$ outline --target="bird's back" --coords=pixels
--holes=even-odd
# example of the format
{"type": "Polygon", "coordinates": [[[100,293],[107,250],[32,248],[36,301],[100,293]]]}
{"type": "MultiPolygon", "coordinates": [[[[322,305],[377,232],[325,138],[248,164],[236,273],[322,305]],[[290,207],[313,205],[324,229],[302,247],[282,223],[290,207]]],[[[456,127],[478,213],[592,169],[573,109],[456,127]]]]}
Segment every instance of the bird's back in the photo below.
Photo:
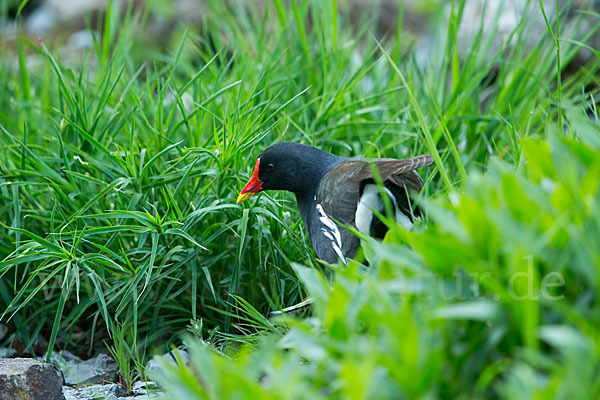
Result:
{"type": "Polygon", "coordinates": [[[394,206],[396,221],[406,226],[412,222],[413,217],[421,217],[421,210],[413,205],[409,195],[412,192],[420,192],[423,186],[423,181],[415,170],[432,163],[432,156],[425,155],[402,160],[394,159],[354,159],[341,162],[330,169],[320,182],[315,200],[316,204],[311,223],[310,234],[314,250],[319,258],[334,264],[342,253],[344,257],[353,258],[360,245],[360,240],[338,224],[348,225],[381,239],[388,228],[374,215],[373,210],[383,213],[383,201],[380,196],[381,190],[389,196],[394,206]],[[381,189],[375,184],[376,180],[372,174],[375,166],[385,187],[381,189]]]}

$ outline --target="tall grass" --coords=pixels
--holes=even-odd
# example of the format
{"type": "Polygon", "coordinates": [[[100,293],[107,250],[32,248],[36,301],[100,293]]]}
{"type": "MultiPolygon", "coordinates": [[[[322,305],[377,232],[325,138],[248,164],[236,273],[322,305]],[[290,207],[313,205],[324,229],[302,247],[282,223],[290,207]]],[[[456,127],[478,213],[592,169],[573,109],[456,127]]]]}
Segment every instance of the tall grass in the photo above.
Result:
{"type": "MultiPolygon", "coordinates": [[[[347,13],[334,2],[301,0],[242,11],[211,0],[201,27],[177,27],[163,51],[148,42],[143,33],[153,8],[141,10],[110,2],[91,50],[67,59],[62,43],[36,44],[19,32],[16,46],[2,37],[0,56],[0,301],[3,317],[30,351],[37,333],[48,335],[51,349],[85,346],[91,351],[118,328],[132,333],[134,346],[145,348],[176,342],[191,320],[202,320],[203,333],[216,332],[218,350],[231,340],[245,340],[265,331],[286,332],[262,316],[313,296],[315,319],[287,321],[293,328],[283,341],[290,354],[265,345],[233,362],[198,349],[198,360],[212,363],[212,396],[230,386],[229,378],[255,393],[268,391],[268,385],[258,383],[264,372],[279,395],[305,389],[316,396],[365,394],[452,397],[470,382],[474,395],[511,394],[519,384],[519,372],[553,380],[574,371],[537,336],[550,323],[585,334],[587,346],[594,345],[593,327],[575,324],[583,307],[596,308],[593,263],[573,264],[585,250],[593,260],[597,253],[590,231],[569,243],[570,253],[551,241],[597,219],[594,175],[582,180],[583,171],[593,171],[597,127],[587,121],[586,113],[594,113],[599,61],[595,58],[568,78],[559,76],[600,24],[581,32],[578,21],[593,14],[577,14],[554,35],[545,35],[530,49],[526,40],[531,34],[526,14],[501,49],[493,50],[494,28],[481,27],[468,54],[459,54],[458,32],[465,1],[453,2],[449,18],[440,11],[433,49],[425,66],[415,62],[414,45],[398,33],[380,41],[371,34],[376,14],[352,30],[347,13]],[[261,150],[277,140],[300,141],[345,156],[402,157],[431,152],[436,165],[422,172],[427,181],[423,197],[435,199],[427,232],[417,233],[392,232],[389,245],[370,244],[366,250],[379,255],[367,273],[351,268],[337,275],[332,289],[317,272],[293,266],[298,263],[318,268],[289,193],[264,193],[241,207],[234,201],[261,150]],[[405,293],[405,277],[413,269],[468,276],[484,271],[495,274],[481,290],[487,301],[448,306],[433,294],[405,293]],[[501,290],[512,274],[524,268],[520,259],[531,254],[539,274],[550,272],[552,256],[562,260],[569,302],[516,301],[501,290]],[[589,193],[570,212],[580,180],[589,193]],[[552,173],[553,160],[546,153],[567,161],[552,173]],[[555,183],[555,192],[545,192],[546,179],[555,183]],[[370,392],[380,379],[386,392],[370,392]],[[585,296],[575,282],[584,278],[585,296]],[[269,373],[280,365],[288,374],[269,373]]],[[[549,29],[559,24],[546,14],[549,29]]],[[[188,375],[185,382],[203,387],[188,375]]]]}

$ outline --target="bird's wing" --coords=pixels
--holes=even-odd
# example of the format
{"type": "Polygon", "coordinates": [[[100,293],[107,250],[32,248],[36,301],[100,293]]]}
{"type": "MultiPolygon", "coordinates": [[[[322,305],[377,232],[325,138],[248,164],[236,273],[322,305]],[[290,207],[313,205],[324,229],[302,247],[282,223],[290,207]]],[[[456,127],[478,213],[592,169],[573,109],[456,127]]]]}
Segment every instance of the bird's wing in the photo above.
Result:
{"type": "Polygon", "coordinates": [[[431,155],[423,155],[414,158],[401,160],[393,159],[360,159],[345,161],[333,167],[324,177],[319,186],[317,194],[317,201],[323,208],[326,214],[343,224],[354,224],[356,209],[364,188],[366,184],[375,182],[372,171],[372,163],[376,166],[383,183],[394,195],[399,200],[401,211],[410,216],[410,205],[405,191],[420,192],[424,183],[415,170],[432,163],[431,155]]]}

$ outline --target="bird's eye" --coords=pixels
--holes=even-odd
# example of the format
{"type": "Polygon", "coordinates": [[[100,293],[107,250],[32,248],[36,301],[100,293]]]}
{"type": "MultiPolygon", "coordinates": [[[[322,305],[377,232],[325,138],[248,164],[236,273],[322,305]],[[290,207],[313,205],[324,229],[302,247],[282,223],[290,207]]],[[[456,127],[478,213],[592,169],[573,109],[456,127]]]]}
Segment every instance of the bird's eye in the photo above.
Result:
{"type": "Polygon", "coordinates": [[[266,170],[269,171],[273,171],[275,169],[275,165],[272,163],[268,163],[266,166],[266,170]]]}

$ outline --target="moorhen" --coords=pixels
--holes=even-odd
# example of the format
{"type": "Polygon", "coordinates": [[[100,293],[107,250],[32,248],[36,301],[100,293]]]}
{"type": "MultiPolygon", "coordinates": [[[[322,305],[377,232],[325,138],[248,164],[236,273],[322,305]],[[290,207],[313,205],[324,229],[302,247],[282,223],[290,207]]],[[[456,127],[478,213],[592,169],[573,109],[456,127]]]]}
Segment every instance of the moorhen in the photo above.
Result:
{"type": "Polygon", "coordinates": [[[341,226],[346,225],[354,227],[359,231],[377,238],[383,238],[388,227],[375,216],[373,210],[384,214],[384,203],[379,193],[386,193],[392,201],[396,222],[410,229],[414,217],[419,217],[423,214],[419,207],[412,204],[408,193],[421,191],[424,183],[415,170],[432,163],[432,156],[425,155],[403,160],[386,158],[370,159],[352,159],[331,154],[314,147],[292,142],[283,142],[270,146],[258,157],[251,177],[237,198],[237,204],[264,190],[286,190],[295,193],[301,217],[309,233],[316,257],[332,265],[340,259],[345,262],[347,257],[353,259],[360,245],[360,239],[341,226]],[[372,165],[376,166],[384,186],[382,191],[375,182],[372,171],[372,165]]]}

